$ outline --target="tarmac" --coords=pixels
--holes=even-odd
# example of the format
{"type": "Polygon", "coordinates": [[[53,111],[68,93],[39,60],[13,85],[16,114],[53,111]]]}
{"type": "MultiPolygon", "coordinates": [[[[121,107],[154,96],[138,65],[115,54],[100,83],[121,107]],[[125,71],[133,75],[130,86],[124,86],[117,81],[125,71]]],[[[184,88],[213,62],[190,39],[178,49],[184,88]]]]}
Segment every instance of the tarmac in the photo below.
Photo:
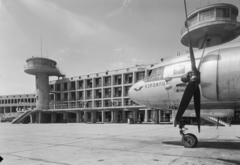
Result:
{"type": "Polygon", "coordinates": [[[171,125],[137,124],[86,124],[82,123],[62,124],[22,124],[0,123],[0,155],[3,159],[0,165],[142,165],[232,165],[240,165],[240,126],[234,125],[230,127],[219,127],[218,130],[212,126],[202,126],[199,134],[196,126],[186,126],[189,130],[186,132],[195,134],[198,138],[199,142],[197,148],[184,148],[181,143],[181,138],[178,128],[171,125]]]}

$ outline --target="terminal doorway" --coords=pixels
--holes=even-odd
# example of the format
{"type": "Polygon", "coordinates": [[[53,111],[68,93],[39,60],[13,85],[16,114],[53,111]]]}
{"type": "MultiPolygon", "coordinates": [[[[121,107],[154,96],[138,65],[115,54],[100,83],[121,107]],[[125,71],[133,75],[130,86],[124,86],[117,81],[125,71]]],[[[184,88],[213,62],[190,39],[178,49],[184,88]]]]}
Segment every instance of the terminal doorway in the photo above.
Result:
{"type": "Polygon", "coordinates": [[[139,111],[139,121],[140,123],[144,122],[145,116],[145,111],[139,111]]]}
{"type": "Polygon", "coordinates": [[[63,114],[61,113],[56,113],[56,123],[63,123],[63,114]]]}
{"type": "Polygon", "coordinates": [[[68,121],[66,122],[71,123],[76,123],[76,113],[68,113],[68,121]]]}
{"type": "Polygon", "coordinates": [[[102,112],[97,112],[96,116],[97,114],[97,122],[102,122],[102,112]]]}
{"type": "Polygon", "coordinates": [[[112,120],[111,112],[110,111],[106,111],[108,112],[105,112],[105,122],[111,122],[112,120]]]}
{"type": "Polygon", "coordinates": [[[161,111],[160,116],[160,122],[170,122],[172,117],[172,111],[161,111]]]}

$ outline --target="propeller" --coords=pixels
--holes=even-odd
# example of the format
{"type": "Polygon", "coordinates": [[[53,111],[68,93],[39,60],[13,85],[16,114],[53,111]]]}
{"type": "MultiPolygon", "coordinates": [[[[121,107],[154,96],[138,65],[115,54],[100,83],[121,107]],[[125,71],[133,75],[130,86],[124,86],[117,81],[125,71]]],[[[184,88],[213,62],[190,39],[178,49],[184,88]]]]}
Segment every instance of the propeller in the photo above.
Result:
{"type": "MultiPolygon", "coordinates": [[[[186,78],[188,83],[188,84],[185,90],[180,103],[177,113],[175,117],[174,126],[176,127],[180,120],[181,120],[182,116],[187,108],[192,98],[193,96],[194,98],[194,104],[197,121],[198,129],[199,133],[200,131],[200,111],[201,107],[200,102],[201,104],[201,98],[199,86],[200,82],[200,73],[199,71],[201,63],[205,50],[204,48],[203,53],[201,59],[199,63],[198,68],[196,67],[194,53],[193,51],[191,39],[189,31],[187,13],[186,0],[184,0],[185,11],[186,19],[185,25],[187,29],[188,34],[189,48],[191,64],[191,67],[192,71],[188,72],[187,75],[183,75],[184,78],[186,82],[186,78]]],[[[202,49],[208,34],[206,34],[206,35],[201,46],[201,50],[202,49]]]]}

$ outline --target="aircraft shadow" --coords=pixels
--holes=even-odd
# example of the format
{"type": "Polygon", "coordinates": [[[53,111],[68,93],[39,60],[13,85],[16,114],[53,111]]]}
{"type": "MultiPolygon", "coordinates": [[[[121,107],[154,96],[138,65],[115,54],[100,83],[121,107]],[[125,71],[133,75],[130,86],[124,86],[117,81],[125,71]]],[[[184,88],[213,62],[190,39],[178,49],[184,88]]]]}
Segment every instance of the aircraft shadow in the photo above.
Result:
{"type": "MultiPolygon", "coordinates": [[[[240,140],[239,142],[233,141],[235,142],[220,142],[222,141],[214,142],[210,141],[206,142],[202,141],[199,141],[197,146],[195,147],[198,148],[204,148],[221,149],[227,149],[236,150],[240,150],[240,140]]],[[[161,143],[164,143],[162,144],[170,145],[183,146],[181,142],[182,141],[165,141],[161,143]]]]}

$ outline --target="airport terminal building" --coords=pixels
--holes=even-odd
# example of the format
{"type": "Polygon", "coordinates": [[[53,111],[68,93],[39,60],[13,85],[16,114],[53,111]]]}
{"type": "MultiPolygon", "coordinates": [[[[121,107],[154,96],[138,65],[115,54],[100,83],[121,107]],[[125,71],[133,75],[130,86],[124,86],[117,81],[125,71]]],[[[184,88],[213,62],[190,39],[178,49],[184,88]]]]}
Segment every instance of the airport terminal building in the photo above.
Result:
{"type": "MultiPolygon", "coordinates": [[[[150,64],[148,65],[143,65],[127,68],[96,73],[92,74],[82,75],[75,77],[63,78],[49,82],[49,108],[41,110],[36,109],[36,100],[38,100],[38,94],[15,95],[5,96],[0,96],[0,115],[7,117],[16,117],[28,110],[35,108],[34,113],[29,114],[26,118],[24,122],[41,123],[76,123],[89,122],[94,123],[98,122],[109,123],[125,123],[129,122],[136,123],[172,123],[172,110],[163,111],[150,109],[142,105],[139,105],[131,100],[128,95],[129,88],[136,82],[144,78],[149,70],[155,64],[150,64]]],[[[39,88],[37,84],[35,88],[39,88]]]]}

